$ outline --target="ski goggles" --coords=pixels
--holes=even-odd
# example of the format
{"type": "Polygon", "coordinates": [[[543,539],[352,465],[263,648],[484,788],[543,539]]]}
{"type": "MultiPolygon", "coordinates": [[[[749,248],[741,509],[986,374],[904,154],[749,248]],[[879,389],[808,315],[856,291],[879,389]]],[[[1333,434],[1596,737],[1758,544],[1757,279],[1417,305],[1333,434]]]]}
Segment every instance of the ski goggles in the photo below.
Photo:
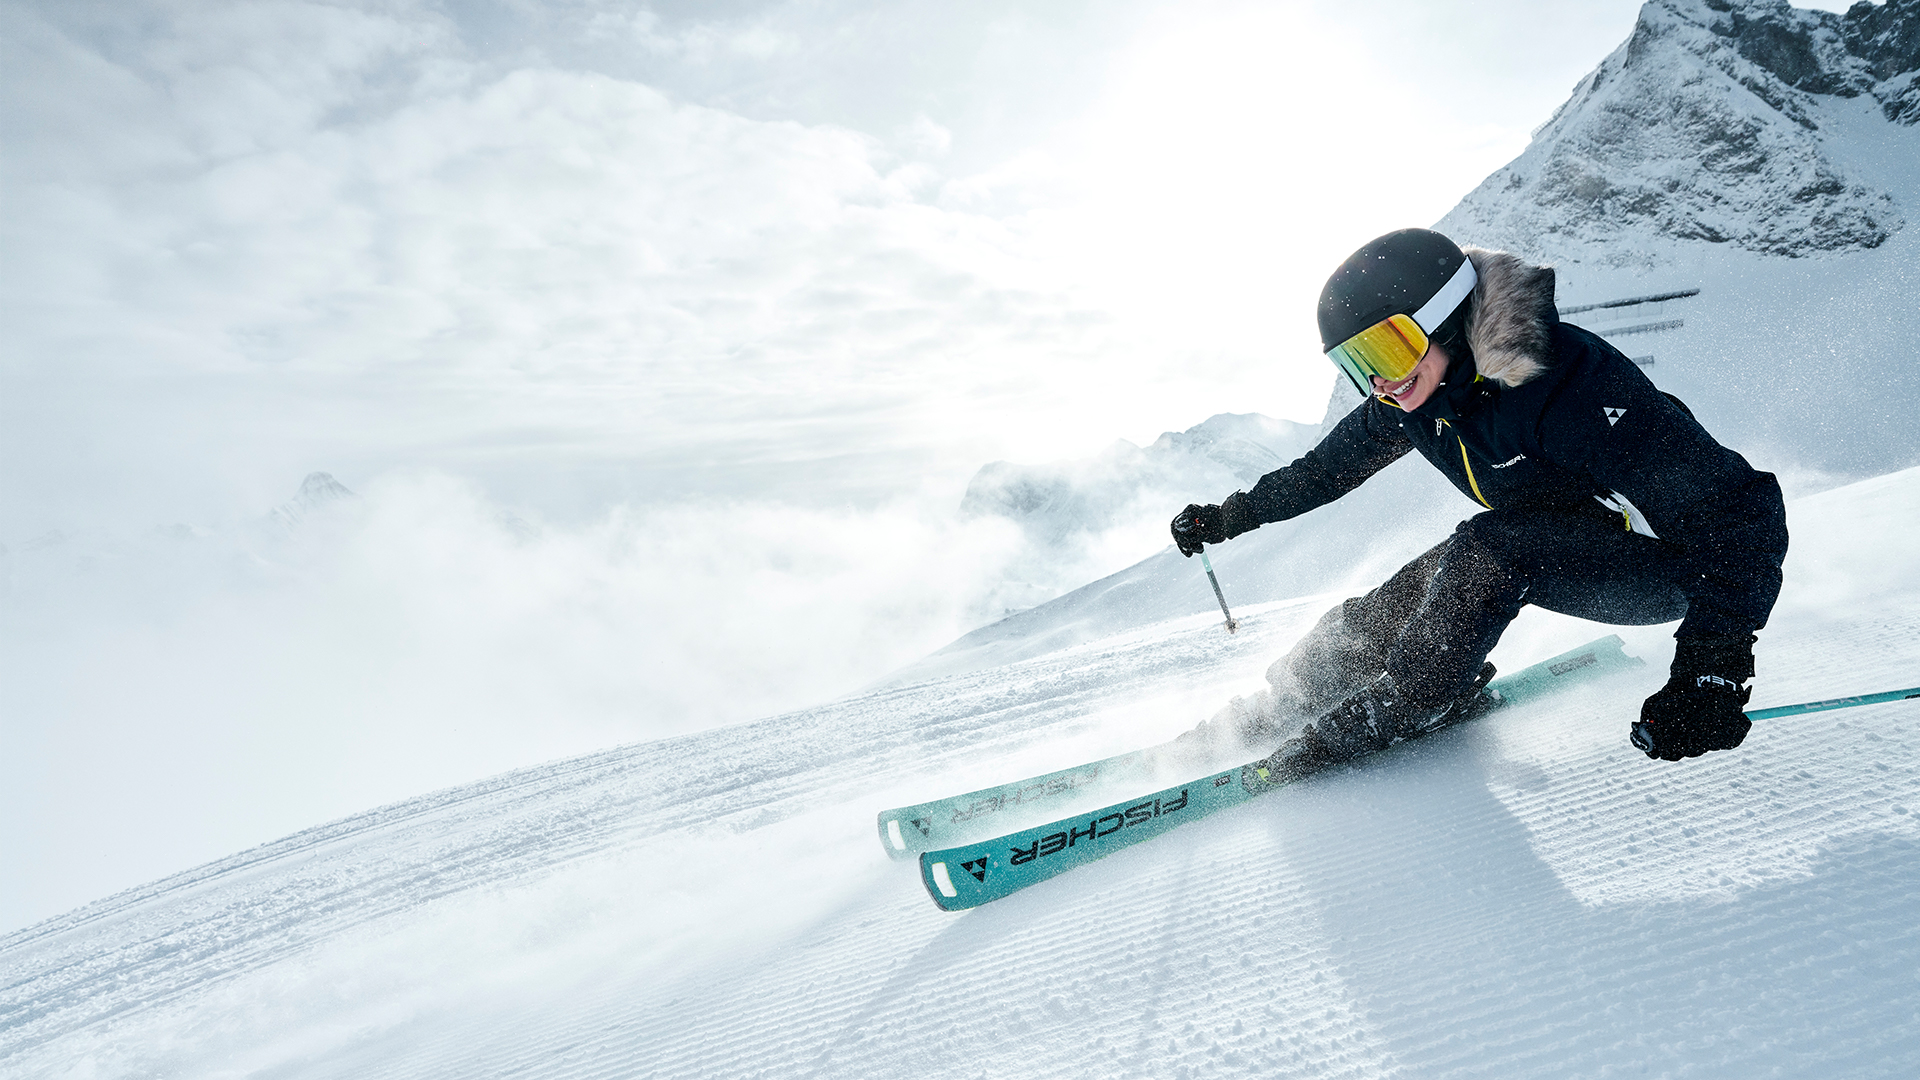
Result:
{"type": "Polygon", "coordinates": [[[1429,333],[1446,321],[1471,292],[1477,280],[1470,260],[1464,260],[1446,284],[1413,315],[1397,313],[1368,327],[1327,351],[1326,355],[1345,373],[1364,397],[1374,394],[1373,377],[1391,384],[1406,379],[1426,354],[1430,345],[1429,333]]]}

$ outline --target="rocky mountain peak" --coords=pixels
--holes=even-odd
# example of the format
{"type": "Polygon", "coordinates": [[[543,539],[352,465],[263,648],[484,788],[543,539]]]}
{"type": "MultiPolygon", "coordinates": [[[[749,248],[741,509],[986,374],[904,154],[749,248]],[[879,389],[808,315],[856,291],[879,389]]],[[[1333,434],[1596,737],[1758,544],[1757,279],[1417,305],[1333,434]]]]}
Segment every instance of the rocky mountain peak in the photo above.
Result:
{"type": "Polygon", "coordinates": [[[312,472],[305,477],[295,499],[302,508],[310,510],[338,500],[355,497],[355,493],[336,480],[329,472],[312,472]]]}
{"type": "Polygon", "coordinates": [[[1905,223],[1891,197],[1863,182],[1833,158],[1824,142],[1822,112],[1832,100],[1871,97],[1886,121],[1900,126],[1920,121],[1920,0],[1859,3],[1843,14],[1794,8],[1784,0],[1649,0],[1627,41],[1588,75],[1520,157],[1488,178],[1442,221],[1441,229],[1463,240],[1550,258],[1578,244],[1613,245],[1609,258],[1627,264],[1644,258],[1630,242],[1639,234],[1728,245],[1769,254],[1797,256],[1877,247],[1905,223]]]}
{"type": "Polygon", "coordinates": [[[346,500],[354,499],[358,496],[327,472],[312,472],[305,477],[294,499],[275,508],[271,513],[272,520],[289,529],[295,528],[310,515],[346,500]]]}
{"type": "MultiPolygon", "coordinates": [[[[1707,16],[1695,19],[1732,47],[1735,52],[1788,88],[1806,93],[1850,97],[1874,95],[1888,119],[1905,125],[1920,121],[1910,79],[1901,79],[1920,68],[1920,0],[1897,0],[1881,5],[1860,1],[1844,14],[1794,8],[1784,0],[1697,0],[1707,16]]],[[[1675,9],[1688,5],[1668,4],[1675,9]]]]}

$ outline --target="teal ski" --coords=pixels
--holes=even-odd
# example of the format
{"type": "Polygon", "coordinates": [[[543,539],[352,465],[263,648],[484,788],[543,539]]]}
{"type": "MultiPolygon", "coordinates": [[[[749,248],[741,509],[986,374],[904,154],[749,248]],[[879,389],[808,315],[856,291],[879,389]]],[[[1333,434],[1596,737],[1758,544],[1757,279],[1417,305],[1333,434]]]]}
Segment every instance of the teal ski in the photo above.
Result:
{"type": "Polygon", "coordinates": [[[1008,817],[1034,816],[1017,812],[1061,803],[1065,798],[1098,785],[1108,786],[1141,781],[1151,776],[1153,758],[1163,747],[1151,747],[1005,784],[916,805],[881,811],[877,818],[881,841],[889,856],[897,860],[915,857],[924,851],[960,842],[970,837],[990,836],[1004,829],[1008,817]]]}
{"type": "MultiPolygon", "coordinates": [[[[945,911],[959,911],[982,905],[1190,821],[1240,803],[1281,785],[1269,781],[1260,761],[1241,766],[1084,814],[972,844],[921,854],[921,877],[935,903],[945,911]]],[[[1545,661],[1490,684],[1506,706],[1537,699],[1574,680],[1642,663],[1622,651],[1619,637],[1610,635],[1578,650],[1545,661]]],[[[1920,687],[1749,711],[1747,716],[1755,721],[1902,700],[1920,700],[1920,687]]]]}
{"type": "MultiPolygon", "coordinates": [[[[1267,782],[1256,761],[1065,819],[970,844],[956,844],[920,853],[921,876],[930,894],[941,909],[955,911],[978,906],[1190,821],[1240,803],[1276,786],[1267,782]]],[[[1611,635],[1496,680],[1489,687],[1504,706],[1534,700],[1571,683],[1643,663],[1624,652],[1620,637],[1611,635]]],[[[967,812],[978,803],[1076,772],[1067,770],[910,809],[918,812],[967,812]]],[[[1147,764],[1151,749],[1080,767],[1095,771],[1085,783],[1060,789],[1059,795],[1076,791],[1099,778],[1147,764]]],[[[964,826],[967,822],[922,820],[911,825],[916,835],[934,836],[938,826],[964,826]]],[[[882,835],[891,852],[899,818],[890,818],[881,814],[882,835]]],[[[1048,796],[1038,791],[1035,798],[1023,806],[1048,796]]]]}
{"type": "Polygon", "coordinates": [[[1132,844],[1161,834],[1179,825],[1248,800],[1256,794],[1235,779],[1244,766],[1071,818],[1010,834],[978,844],[920,854],[921,879],[938,907],[955,912],[980,906],[1132,844]]]}
{"type": "MultiPolygon", "coordinates": [[[[1095,786],[1122,787],[1152,778],[1156,761],[1172,744],[1162,744],[1000,785],[923,803],[880,811],[876,820],[882,846],[893,859],[908,859],[927,851],[997,834],[1009,818],[1028,817],[1050,805],[1058,805],[1095,786]]],[[[1510,702],[1533,697],[1574,672],[1592,674],[1641,663],[1624,653],[1618,635],[1610,635],[1575,650],[1497,680],[1492,686],[1510,702]]]]}
{"type": "MultiPolygon", "coordinates": [[[[881,844],[892,859],[913,858],[924,852],[1003,832],[1009,819],[1034,816],[1048,806],[1058,806],[1097,786],[1116,788],[1136,786],[1154,775],[1156,762],[1172,745],[1162,744],[1008,783],[914,805],[883,810],[876,817],[881,844]]],[[[1563,676],[1577,672],[1592,674],[1641,663],[1623,652],[1621,638],[1611,634],[1576,650],[1496,680],[1493,686],[1509,702],[1525,700],[1561,682],[1563,676]]]]}

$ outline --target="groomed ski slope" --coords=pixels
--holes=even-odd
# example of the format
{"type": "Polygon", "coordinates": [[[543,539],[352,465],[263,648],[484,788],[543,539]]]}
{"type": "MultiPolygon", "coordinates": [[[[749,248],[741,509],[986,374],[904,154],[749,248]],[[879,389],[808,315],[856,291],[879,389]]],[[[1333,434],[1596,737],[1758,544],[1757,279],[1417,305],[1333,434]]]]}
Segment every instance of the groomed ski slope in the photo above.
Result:
{"type": "MultiPolygon", "coordinates": [[[[908,864],[887,861],[871,826],[878,808],[1040,771],[1170,736],[1257,680],[1332,597],[1250,608],[1231,638],[1213,616],[1178,620],[1006,667],[876,693],[754,724],[540,767],[334,823],[120,895],[0,940],[0,1077],[842,1077],[1913,1076],[1920,1062],[1920,702],[1764,722],[1741,750],[1678,765],[1648,761],[1625,744],[1627,720],[1663,678],[1670,626],[1621,632],[1649,666],[1548,705],[1514,709],[1284,790],[962,916],[937,912],[908,864]]],[[[1920,469],[1794,501],[1787,590],[1762,641],[1756,707],[1920,683],[1920,469]]],[[[1494,657],[1511,668],[1595,637],[1595,626],[1529,611],[1494,657]]]]}

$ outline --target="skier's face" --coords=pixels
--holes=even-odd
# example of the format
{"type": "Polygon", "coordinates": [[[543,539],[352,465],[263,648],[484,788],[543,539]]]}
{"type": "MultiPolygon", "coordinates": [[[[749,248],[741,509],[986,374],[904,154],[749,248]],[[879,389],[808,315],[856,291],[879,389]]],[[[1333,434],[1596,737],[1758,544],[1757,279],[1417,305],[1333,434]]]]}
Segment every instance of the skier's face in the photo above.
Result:
{"type": "Polygon", "coordinates": [[[1438,343],[1430,342],[1426,353],[1406,379],[1396,382],[1389,382],[1377,376],[1372,377],[1374,392],[1409,412],[1416,410],[1428,400],[1443,382],[1451,360],[1438,343]]]}

